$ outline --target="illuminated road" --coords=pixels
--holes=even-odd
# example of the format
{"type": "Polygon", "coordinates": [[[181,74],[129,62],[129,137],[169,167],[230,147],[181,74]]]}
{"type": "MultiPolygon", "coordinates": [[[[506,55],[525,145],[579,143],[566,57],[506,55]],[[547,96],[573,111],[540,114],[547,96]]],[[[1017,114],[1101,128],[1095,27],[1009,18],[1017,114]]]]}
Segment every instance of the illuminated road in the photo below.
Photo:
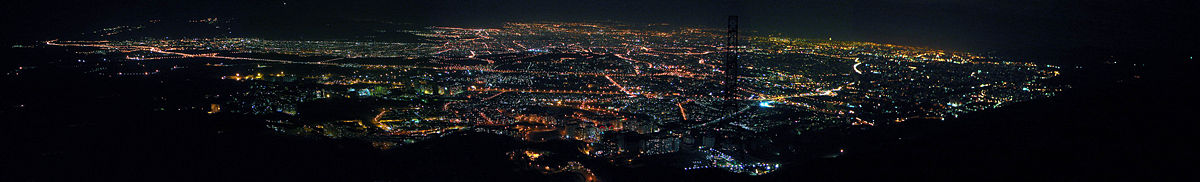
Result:
{"type": "Polygon", "coordinates": [[[611,82],[614,86],[618,87],[620,91],[625,93],[629,95],[631,97],[636,97],[636,95],[635,94],[630,92],[623,86],[618,83],[609,76],[604,76],[607,80],[611,82]]]}
{"type": "MultiPolygon", "coordinates": [[[[176,52],[166,51],[156,47],[146,46],[114,46],[99,44],[63,44],[55,43],[59,40],[51,40],[45,42],[47,45],[58,46],[93,47],[122,50],[123,49],[130,49],[138,51],[145,51],[163,54],[176,55],[181,56],[181,58],[192,58],[196,57],[203,58],[230,59],[228,60],[242,60],[259,61],[292,64],[307,64],[330,65],[338,65],[336,64],[318,62],[299,62],[284,60],[253,58],[234,57],[224,56],[219,56],[215,53],[203,54],[192,54],[176,52]]],[[[144,57],[139,59],[145,59],[144,57]]]]}
{"type": "Polygon", "coordinates": [[[858,68],[859,65],[863,64],[861,61],[860,63],[858,58],[855,58],[855,62],[856,62],[852,67],[854,71],[858,74],[862,74],[862,73],[858,68]]]}
{"type": "Polygon", "coordinates": [[[625,93],[613,91],[593,91],[571,90],[557,90],[535,89],[520,89],[498,88],[469,88],[468,91],[485,92],[510,92],[533,93],[546,93],[569,94],[591,94],[612,95],[616,95],[623,94],[625,93]]]}

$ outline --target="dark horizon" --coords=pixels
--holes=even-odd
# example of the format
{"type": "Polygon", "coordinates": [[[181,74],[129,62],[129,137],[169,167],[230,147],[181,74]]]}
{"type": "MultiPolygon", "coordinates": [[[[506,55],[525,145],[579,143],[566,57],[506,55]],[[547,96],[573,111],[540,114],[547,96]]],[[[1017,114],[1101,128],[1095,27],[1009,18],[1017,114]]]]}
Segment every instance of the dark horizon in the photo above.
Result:
{"type": "Polygon", "coordinates": [[[514,2],[453,0],[432,2],[348,1],[329,2],[294,0],[245,2],[241,1],[163,2],[151,1],[98,2],[94,1],[25,1],[7,6],[5,16],[11,27],[4,39],[15,41],[43,40],[98,28],[153,19],[182,19],[208,17],[234,18],[252,23],[269,22],[277,20],[307,20],[342,21],[352,19],[369,19],[423,24],[427,25],[488,26],[507,21],[616,21],[636,23],[666,23],[691,26],[721,27],[725,16],[738,14],[742,19],[744,33],[777,34],[794,37],[873,42],[928,47],[940,49],[985,53],[992,52],[1007,56],[1050,60],[1101,52],[1115,56],[1161,56],[1165,58],[1179,58],[1194,53],[1200,46],[1196,42],[1200,26],[1195,19],[1200,2],[1051,1],[1013,2],[990,0],[952,1],[680,1],[607,2],[595,1],[536,1],[514,2]]]}

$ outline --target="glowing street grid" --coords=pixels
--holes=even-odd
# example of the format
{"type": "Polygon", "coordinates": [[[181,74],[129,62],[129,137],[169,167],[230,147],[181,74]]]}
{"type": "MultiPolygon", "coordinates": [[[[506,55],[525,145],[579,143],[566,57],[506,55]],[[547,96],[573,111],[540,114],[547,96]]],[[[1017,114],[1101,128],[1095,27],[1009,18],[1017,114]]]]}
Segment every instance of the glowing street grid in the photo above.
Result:
{"type": "MultiPolygon", "coordinates": [[[[973,54],[876,43],[803,39],[768,36],[746,36],[740,48],[739,92],[735,98],[721,98],[722,53],[727,51],[721,29],[683,28],[669,25],[628,25],[612,23],[549,23],[511,23],[495,28],[430,27],[407,32],[424,38],[423,42],[297,41],[247,38],[147,39],[124,41],[46,41],[46,45],[96,48],[92,53],[123,54],[127,61],[143,65],[174,61],[206,60],[204,68],[234,72],[221,78],[246,85],[235,92],[214,95],[213,104],[194,107],[212,113],[306,115],[297,109],[301,103],[338,98],[381,100],[390,104],[371,105],[374,115],[370,118],[314,121],[297,117],[269,121],[269,127],[281,133],[367,140],[383,150],[456,132],[494,133],[536,143],[557,140],[579,141],[579,154],[620,164],[644,156],[687,153],[699,155],[688,169],[719,168],[758,176],[786,166],[771,162],[771,148],[755,147],[771,138],[758,133],[777,131],[799,134],[831,128],[866,127],[915,119],[941,119],[1053,95],[1063,87],[1043,82],[1058,75],[1057,66],[1008,61],[973,54]],[[736,109],[721,109],[724,100],[736,102],[736,109]],[[316,83],[311,87],[294,83],[316,83]]],[[[531,149],[510,152],[514,161],[528,161],[529,167],[550,173],[575,172],[593,180],[592,172],[577,161],[539,162],[551,154],[531,149]]],[[[96,74],[115,77],[146,76],[175,68],[125,72],[96,70],[96,74]]],[[[101,32],[112,35],[131,28],[127,26],[101,32]]]]}

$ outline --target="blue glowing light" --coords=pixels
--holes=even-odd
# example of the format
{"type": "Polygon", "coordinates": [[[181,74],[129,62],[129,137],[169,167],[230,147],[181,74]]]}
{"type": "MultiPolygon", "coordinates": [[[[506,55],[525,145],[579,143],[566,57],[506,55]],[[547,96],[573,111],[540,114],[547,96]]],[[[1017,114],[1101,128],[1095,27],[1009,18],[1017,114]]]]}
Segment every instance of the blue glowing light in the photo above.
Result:
{"type": "Polygon", "coordinates": [[[774,101],[762,101],[764,102],[760,102],[759,105],[760,107],[764,107],[768,108],[773,107],[775,107],[770,104],[774,103],[774,101]]]}

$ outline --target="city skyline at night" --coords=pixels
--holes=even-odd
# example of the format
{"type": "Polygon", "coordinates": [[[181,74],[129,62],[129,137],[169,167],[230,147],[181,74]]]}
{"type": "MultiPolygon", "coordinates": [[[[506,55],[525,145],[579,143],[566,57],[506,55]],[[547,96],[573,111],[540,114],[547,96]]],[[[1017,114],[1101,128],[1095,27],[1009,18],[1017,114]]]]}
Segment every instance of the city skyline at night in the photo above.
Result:
{"type": "MultiPolygon", "coordinates": [[[[954,2],[742,2],[543,2],[509,3],[479,1],[449,2],[215,2],[137,2],[130,5],[79,3],[97,8],[66,6],[45,13],[61,15],[13,20],[28,26],[8,30],[1,84],[13,86],[0,103],[17,152],[10,160],[29,173],[12,176],[17,181],[137,180],[321,181],[876,181],[885,179],[973,181],[990,180],[1140,179],[1172,179],[1177,154],[1183,114],[1191,112],[1189,88],[1196,66],[1185,34],[1170,44],[1163,38],[1183,29],[1132,29],[1164,26],[1109,19],[1112,8],[1080,7],[1068,2],[1018,4],[988,1],[954,2]],[[1021,26],[998,17],[1033,21],[1021,26]],[[63,175],[44,175],[50,171],[70,171],[63,175]],[[1073,15],[1061,17],[1043,11],[1073,15]]],[[[1181,15],[1174,9],[1163,9],[1147,18],[1181,15]]]]}

